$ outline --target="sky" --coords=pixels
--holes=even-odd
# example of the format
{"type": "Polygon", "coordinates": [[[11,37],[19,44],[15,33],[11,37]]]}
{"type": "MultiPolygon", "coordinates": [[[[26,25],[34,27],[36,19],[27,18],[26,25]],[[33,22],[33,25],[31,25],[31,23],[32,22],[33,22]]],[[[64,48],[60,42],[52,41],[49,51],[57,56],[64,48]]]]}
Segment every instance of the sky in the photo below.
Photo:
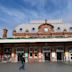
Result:
{"type": "Polygon", "coordinates": [[[8,37],[12,37],[12,32],[15,27],[20,24],[24,23],[28,23],[32,20],[38,20],[53,19],[61,19],[65,21],[67,23],[72,23],[72,0],[0,0],[0,37],[2,37],[2,30],[3,28],[7,28],[8,30],[8,37]]]}

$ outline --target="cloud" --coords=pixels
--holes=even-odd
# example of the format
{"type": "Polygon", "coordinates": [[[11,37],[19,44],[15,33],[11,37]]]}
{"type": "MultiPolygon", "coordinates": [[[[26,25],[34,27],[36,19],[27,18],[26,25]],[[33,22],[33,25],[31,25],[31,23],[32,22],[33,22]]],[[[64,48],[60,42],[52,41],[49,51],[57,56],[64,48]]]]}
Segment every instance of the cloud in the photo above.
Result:
{"type": "Polygon", "coordinates": [[[1,0],[0,3],[0,21],[1,25],[0,23],[0,28],[4,28],[2,27],[6,25],[9,29],[10,31],[13,30],[16,25],[27,22],[27,24],[30,20],[39,19],[62,19],[66,21],[72,21],[72,0],[7,0],[7,3],[5,0],[1,0]]]}
{"type": "MultiPolygon", "coordinates": [[[[57,18],[55,17],[59,18],[58,17],[60,18],[63,14],[66,9],[68,4],[68,0],[23,0],[24,3],[20,2],[22,1],[17,0],[19,1],[15,0],[16,4],[19,8],[19,10],[17,7],[17,10],[15,6],[15,8],[9,8],[9,6],[7,10],[7,8],[3,9],[5,13],[6,13],[10,16],[12,17],[13,15],[13,18],[19,19],[17,20],[19,21],[27,20],[28,18],[28,20],[31,19],[35,18],[33,19],[40,18],[38,19],[42,18],[46,18],[44,19],[49,18],[57,18]],[[21,4],[22,3],[22,6],[21,4]]],[[[14,1],[13,3],[15,4],[14,1]]]]}
{"type": "Polygon", "coordinates": [[[10,22],[8,21],[12,22],[10,21],[17,23],[24,22],[30,20],[39,18],[37,19],[44,19],[49,18],[47,19],[52,18],[64,18],[69,17],[67,18],[71,17],[71,6],[72,4],[70,4],[72,1],[70,0],[21,0],[23,1],[15,0],[16,1],[13,0],[12,3],[14,3],[15,8],[13,7],[12,9],[11,5],[9,8],[10,3],[9,5],[5,7],[6,6],[0,6],[0,10],[4,13],[8,15],[8,17],[12,20],[7,21],[10,22]],[[16,7],[15,5],[16,3],[16,7]]]}
{"type": "Polygon", "coordinates": [[[72,1],[71,0],[23,0],[25,4],[26,3],[26,5],[23,6],[26,6],[27,9],[31,10],[30,12],[32,12],[32,16],[33,18],[39,18],[39,19],[49,19],[50,18],[50,19],[52,18],[55,19],[56,18],[57,19],[57,18],[65,19],[67,17],[71,16],[69,14],[71,14],[72,15],[71,13],[69,13],[69,11],[71,12],[70,10],[71,10],[71,8],[72,6],[70,6],[70,8],[67,7],[70,5],[70,3],[72,3],[72,1]],[[34,16],[34,13],[36,14],[36,16],[34,16]],[[33,12],[34,11],[34,13],[33,12]],[[28,6],[27,6],[28,5],[28,6]],[[67,12],[68,11],[68,12],[67,12]],[[68,13],[69,13],[69,14],[68,13]],[[66,16],[67,15],[67,16],[66,16]]]}

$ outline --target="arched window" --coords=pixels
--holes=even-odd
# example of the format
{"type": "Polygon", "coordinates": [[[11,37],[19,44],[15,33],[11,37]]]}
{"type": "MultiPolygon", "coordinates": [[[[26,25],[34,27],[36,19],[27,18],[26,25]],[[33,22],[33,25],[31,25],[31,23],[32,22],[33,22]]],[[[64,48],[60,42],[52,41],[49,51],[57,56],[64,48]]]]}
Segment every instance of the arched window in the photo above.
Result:
{"type": "Polygon", "coordinates": [[[57,32],[60,32],[61,30],[61,28],[59,27],[57,27],[57,32]]]}
{"type": "Polygon", "coordinates": [[[32,30],[34,31],[35,29],[33,26],[32,30]]]}
{"type": "Polygon", "coordinates": [[[57,30],[60,30],[60,27],[58,27],[57,30]]]}
{"type": "Polygon", "coordinates": [[[20,28],[20,31],[22,31],[22,28],[20,28]]]}

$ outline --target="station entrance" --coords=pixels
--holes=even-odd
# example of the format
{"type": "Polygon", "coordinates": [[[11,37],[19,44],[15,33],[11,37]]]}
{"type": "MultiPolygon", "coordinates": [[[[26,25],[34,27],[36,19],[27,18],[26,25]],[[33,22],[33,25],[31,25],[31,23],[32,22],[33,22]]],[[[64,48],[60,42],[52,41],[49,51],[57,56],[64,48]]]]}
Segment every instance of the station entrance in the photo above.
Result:
{"type": "Polygon", "coordinates": [[[57,56],[57,61],[63,61],[64,59],[64,49],[62,48],[58,48],[57,50],[56,48],[57,56]]]}
{"type": "Polygon", "coordinates": [[[57,52],[57,61],[62,60],[62,54],[63,56],[62,52],[57,52]]]}
{"type": "Polygon", "coordinates": [[[17,48],[16,51],[17,57],[17,61],[20,61],[21,56],[25,55],[24,54],[24,48],[17,48]]]}
{"type": "Polygon", "coordinates": [[[44,53],[45,59],[46,60],[50,61],[50,52],[46,52],[44,53]]]}
{"type": "Polygon", "coordinates": [[[49,47],[47,47],[47,46],[43,48],[44,58],[45,61],[50,61],[50,55],[51,51],[49,47]]]}

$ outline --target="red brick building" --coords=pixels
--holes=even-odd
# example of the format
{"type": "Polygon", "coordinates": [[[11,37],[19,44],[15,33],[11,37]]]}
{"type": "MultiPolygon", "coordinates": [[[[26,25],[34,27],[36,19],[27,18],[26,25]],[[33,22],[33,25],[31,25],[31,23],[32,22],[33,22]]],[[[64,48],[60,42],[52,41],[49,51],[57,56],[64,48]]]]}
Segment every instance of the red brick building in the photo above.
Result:
{"type": "Polygon", "coordinates": [[[63,61],[69,62],[67,61],[71,62],[72,60],[72,25],[70,24],[64,24],[64,22],[60,20],[46,20],[44,21],[33,21],[28,24],[21,24],[16,27],[15,28],[13,31],[13,37],[11,38],[7,38],[7,31],[9,30],[5,29],[3,31],[3,37],[4,38],[0,39],[0,61],[3,62],[18,62],[20,59],[20,54],[24,55],[25,57],[25,61],[28,62],[43,62],[48,61],[52,62],[63,61]]]}

